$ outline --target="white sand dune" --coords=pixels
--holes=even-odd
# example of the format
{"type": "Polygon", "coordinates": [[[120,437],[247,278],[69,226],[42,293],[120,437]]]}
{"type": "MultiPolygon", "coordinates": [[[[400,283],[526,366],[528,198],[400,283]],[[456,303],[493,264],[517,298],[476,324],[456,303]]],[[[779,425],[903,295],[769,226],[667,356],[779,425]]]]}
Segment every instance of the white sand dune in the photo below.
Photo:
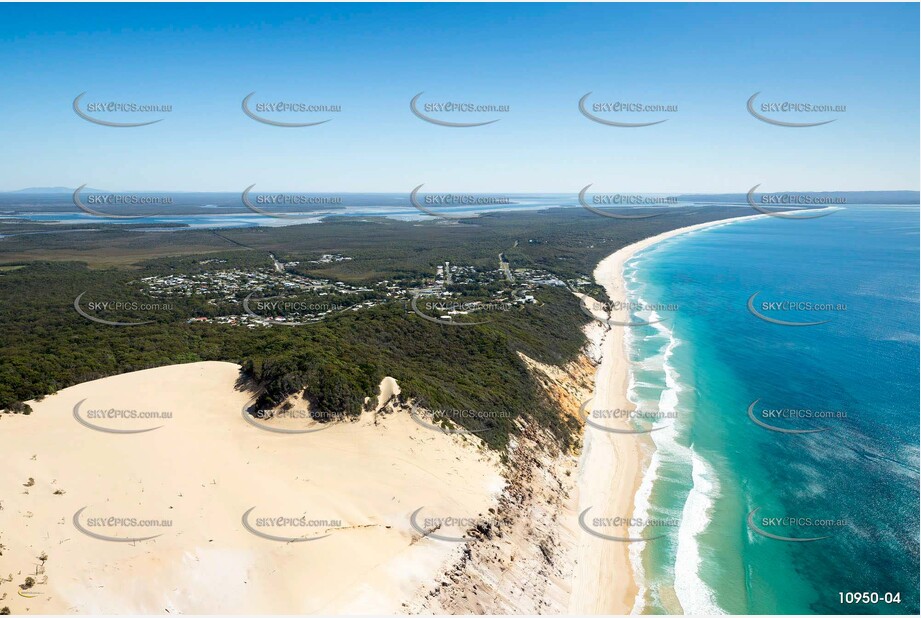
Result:
{"type": "MultiPolygon", "coordinates": [[[[0,446],[5,464],[0,469],[0,509],[1,576],[0,595],[14,613],[394,613],[460,553],[462,544],[422,537],[410,524],[410,514],[424,506],[417,522],[427,529],[426,517],[474,517],[487,511],[504,484],[495,458],[476,438],[447,435],[421,427],[404,412],[363,415],[359,421],[322,425],[298,419],[264,423],[273,427],[323,429],[312,433],[277,433],[257,427],[242,417],[250,395],[233,389],[240,368],[232,363],[205,362],[159,368],[111,377],[71,387],[34,404],[31,416],[7,415],[0,420],[0,446]],[[74,418],[73,407],[82,400],[80,416],[85,419],[91,410],[112,408],[173,412],[169,419],[89,419],[98,426],[134,429],[160,427],[144,433],[116,434],[88,429],[74,418]],[[170,526],[92,526],[107,516],[170,521],[170,526]],[[91,532],[122,538],[160,534],[156,538],[130,543],[93,539],[76,528],[73,515],[85,507],[77,522],[91,532]],[[271,540],[247,531],[242,515],[252,508],[247,523],[259,533],[294,538],[325,538],[293,542],[271,540]],[[18,586],[31,574],[37,582],[23,597],[18,586]],[[276,517],[303,518],[305,523],[276,521],[276,517]]],[[[382,382],[381,405],[399,390],[393,378],[382,382]]],[[[464,526],[443,526],[438,534],[462,537],[464,526]]]]}
{"type": "MultiPolygon", "coordinates": [[[[578,482],[578,514],[590,509],[587,515],[588,523],[595,517],[632,517],[636,494],[653,445],[648,436],[607,432],[586,425],[578,482]]],[[[576,527],[579,532],[576,567],[574,571],[569,611],[574,614],[629,614],[633,608],[638,590],[629,556],[630,543],[602,539],[576,527]]],[[[624,343],[624,326],[611,326],[602,343],[602,361],[597,371],[594,397],[586,410],[634,410],[628,398],[630,359],[624,343]]],[[[668,238],[705,228],[765,216],[765,214],[704,223],[668,231],[624,247],[601,261],[594,272],[595,281],[604,287],[610,302],[627,302],[623,272],[625,263],[636,253],[668,238]]],[[[624,418],[593,418],[595,423],[615,429],[630,429],[630,422],[624,418]]],[[[598,532],[612,536],[625,538],[630,536],[627,526],[608,526],[598,532]]],[[[625,313],[620,313],[610,317],[619,322],[630,322],[625,313]]],[[[596,303],[586,303],[595,312],[596,303]]],[[[609,317],[598,313],[601,320],[609,317]]]]}

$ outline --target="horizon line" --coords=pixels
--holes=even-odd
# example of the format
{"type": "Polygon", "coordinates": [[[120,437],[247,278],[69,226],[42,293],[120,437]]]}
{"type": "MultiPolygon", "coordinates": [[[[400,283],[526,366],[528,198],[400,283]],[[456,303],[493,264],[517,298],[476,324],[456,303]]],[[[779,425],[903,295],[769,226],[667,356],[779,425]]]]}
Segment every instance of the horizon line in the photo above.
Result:
{"type": "MultiPolygon", "coordinates": [[[[183,194],[216,193],[239,194],[243,189],[199,189],[195,190],[183,189],[101,189],[84,186],[83,191],[91,193],[95,192],[118,193],[134,192],[143,193],[178,193],[183,194]]],[[[754,191],[755,194],[785,193],[793,191],[809,193],[921,193],[921,189],[780,189],[769,191],[754,191]]],[[[267,189],[253,191],[253,193],[280,193],[303,192],[307,193],[361,195],[366,194],[398,195],[410,195],[410,189],[400,191],[374,190],[353,191],[306,189],[267,189]]],[[[672,196],[687,196],[710,195],[727,196],[748,194],[748,190],[741,189],[736,191],[657,191],[624,189],[617,192],[649,195],[672,196]]],[[[31,193],[39,195],[55,194],[76,191],[79,187],[51,186],[47,187],[28,187],[17,189],[0,189],[0,194],[31,193]]],[[[578,188],[562,191],[500,190],[498,192],[521,195],[578,195],[578,188]]],[[[420,191],[420,193],[458,193],[487,195],[497,193],[495,190],[454,190],[447,189],[435,191],[420,191]]],[[[589,194],[615,193],[614,191],[588,191],[589,194]]]]}

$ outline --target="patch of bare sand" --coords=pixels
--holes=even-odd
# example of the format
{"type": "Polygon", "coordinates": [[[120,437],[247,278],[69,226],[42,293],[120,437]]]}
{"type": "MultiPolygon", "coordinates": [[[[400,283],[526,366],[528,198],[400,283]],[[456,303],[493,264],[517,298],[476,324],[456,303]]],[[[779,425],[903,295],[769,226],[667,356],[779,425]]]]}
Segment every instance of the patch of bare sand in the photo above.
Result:
{"type": "MultiPolygon", "coordinates": [[[[496,459],[476,437],[448,435],[421,427],[404,412],[367,412],[357,421],[322,425],[297,417],[256,422],[273,428],[321,430],[300,434],[270,432],[245,419],[242,413],[251,395],[234,389],[240,367],[230,363],[202,362],[124,374],[71,387],[36,403],[31,416],[7,415],[0,420],[0,446],[5,458],[0,474],[1,596],[14,614],[31,613],[396,613],[411,595],[458,559],[461,547],[424,537],[410,525],[410,514],[424,506],[418,521],[441,517],[482,517],[493,504],[504,483],[496,459]],[[91,418],[90,410],[171,411],[172,418],[138,419],[91,418]],[[83,400],[78,416],[96,426],[125,429],[160,427],[143,433],[115,434],[89,429],[74,418],[74,405],[83,400]],[[146,541],[114,542],[95,539],[77,530],[73,516],[83,507],[76,523],[90,532],[118,538],[159,535],[146,541]],[[156,526],[114,522],[114,517],[156,520],[156,526]],[[252,533],[247,527],[260,533],[308,541],[277,541],[252,533]],[[20,588],[29,576],[36,581],[28,591],[20,588]]],[[[384,380],[379,408],[397,392],[396,381],[384,380]]]]}

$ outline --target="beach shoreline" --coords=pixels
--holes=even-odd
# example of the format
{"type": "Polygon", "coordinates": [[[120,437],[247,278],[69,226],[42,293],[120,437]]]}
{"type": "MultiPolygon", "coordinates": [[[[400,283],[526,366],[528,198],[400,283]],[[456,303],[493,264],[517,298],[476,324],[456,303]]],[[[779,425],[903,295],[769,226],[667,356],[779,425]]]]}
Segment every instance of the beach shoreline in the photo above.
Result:
{"type": "MultiPolygon", "coordinates": [[[[593,420],[594,425],[613,430],[608,432],[586,424],[582,456],[579,463],[577,515],[584,515],[587,522],[593,517],[633,518],[636,497],[655,446],[648,434],[613,433],[633,428],[626,415],[602,415],[607,417],[593,420]]],[[[569,611],[574,614],[630,614],[637,605],[637,598],[641,590],[630,555],[630,543],[604,539],[581,527],[569,611]]],[[[601,342],[601,363],[597,368],[593,398],[586,410],[619,410],[629,412],[636,408],[628,397],[630,382],[630,355],[625,342],[624,330],[629,327],[607,323],[608,327],[601,342]]],[[[767,215],[752,215],[697,224],[676,229],[643,239],[618,250],[599,262],[593,273],[596,282],[604,288],[612,306],[626,306],[629,301],[624,280],[624,266],[637,253],[670,238],[709,228],[762,218],[767,215]]],[[[603,534],[626,538],[630,536],[628,526],[604,528],[603,534]]],[[[599,320],[620,320],[593,309],[599,320]]]]}

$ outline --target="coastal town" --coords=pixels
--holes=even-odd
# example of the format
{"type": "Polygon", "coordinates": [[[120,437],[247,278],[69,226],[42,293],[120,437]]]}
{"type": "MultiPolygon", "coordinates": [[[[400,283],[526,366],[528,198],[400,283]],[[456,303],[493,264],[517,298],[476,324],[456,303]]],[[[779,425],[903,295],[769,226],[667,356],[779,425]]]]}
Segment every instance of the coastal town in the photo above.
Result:
{"type": "Polygon", "coordinates": [[[198,265],[212,268],[192,274],[174,274],[143,277],[134,283],[155,298],[198,297],[216,310],[218,315],[190,317],[188,323],[213,323],[246,326],[251,328],[276,324],[296,324],[315,322],[342,311],[359,311],[387,303],[401,303],[408,309],[413,298],[437,298],[441,304],[439,319],[448,320],[500,305],[505,311],[517,306],[538,303],[535,294],[540,287],[578,287],[589,283],[587,279],[567,282],[544,270],[528,268],[513,268],[504,254],[499,254],[495,269],[480,269],[447,261],[436,266],[431,277],[399,280],[385,279],[364,286],[301,274],[299,266],[335,264],[352,260],[350,256],[339,254],[325,254],[314,260],[300,261],[285,261],[270,253],[273,268],[222,268],[226,260],[201,260],[198,265]]]}

